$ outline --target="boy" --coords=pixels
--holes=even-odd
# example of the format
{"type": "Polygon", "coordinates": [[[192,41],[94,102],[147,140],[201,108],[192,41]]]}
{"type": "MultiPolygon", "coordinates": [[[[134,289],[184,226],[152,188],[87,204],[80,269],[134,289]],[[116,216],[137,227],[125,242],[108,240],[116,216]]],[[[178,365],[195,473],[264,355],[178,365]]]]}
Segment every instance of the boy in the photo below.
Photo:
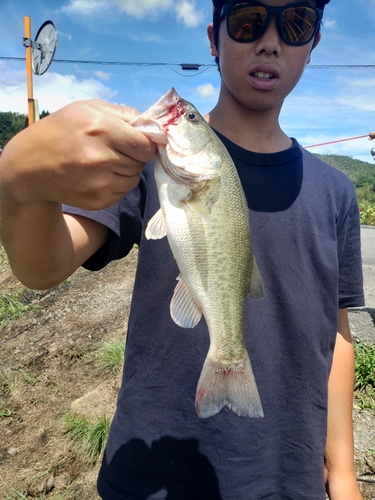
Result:
{"type": "Polygon", "coordinates": [[[29,128],[8,144],[1,160],[1,237],[16,275],[30,288],[47,288],[59,284],[82,264],[93,271],[127,254],[135,242],[140,244],[138,267],[129,322],[124,378],[98,483],[99,494],[106,500],[167,499],[190,500],[259,500],[264,499],[325,500],[325,488],[332,500],[358,500],[362,498],[356,484],[353,460],[353,436],[351,416],[354,372],[354,358],[346,308],[363,305],[358,209],[353,185],[343,174],[316,159],[282,131],[277,120],[285,97],[294,88],[320,39],[320,21],[326,0],[290,4],[287,0],[267,0],[263,3],[214,1],[214,23],[208,26],[211,54],[218,59],[222,80],[218,103],[206,119],[221,138],[235,162],[248,200],[252,243],[263,280],[266,297],[261,301],[246,300],[244,320],[246,342],[263,406],[264,419],[239,418],[227,408],[209,419],[199,419],[193,410],[196,385],[208,348],[208,333],[203,319],[191,332],[178,328],[169,316],[169,305],[178,271],[165,238],[157,242],[145,240],[144,229],[159,206],[150,162],[156,146],[127,124],[136,112],[96,101],[72,104],[29,128]]]}

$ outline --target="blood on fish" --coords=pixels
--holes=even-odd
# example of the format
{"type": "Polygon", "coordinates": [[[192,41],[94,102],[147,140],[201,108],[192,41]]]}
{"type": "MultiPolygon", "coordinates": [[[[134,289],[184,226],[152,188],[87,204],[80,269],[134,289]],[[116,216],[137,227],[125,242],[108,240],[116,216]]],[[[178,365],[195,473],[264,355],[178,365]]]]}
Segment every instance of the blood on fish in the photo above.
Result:
{"type": "Polygon", "coordinates": [[[164,122],[163,121],[163,126],[165,130],[168,130],[168,126],[172,124],[181,116],[185,114],[186,110],[185,103],[181,100],[179,100],[176,104],[169,108],[168,115],[167,114],[168,119],[164,122]]]}
{"type": "Polygon", "coordinates": [[[202,386],[197,392],[196,394],[196,398],[199,400],[203,398],[202,397],[206,396],[207,392],[202,386]]]}

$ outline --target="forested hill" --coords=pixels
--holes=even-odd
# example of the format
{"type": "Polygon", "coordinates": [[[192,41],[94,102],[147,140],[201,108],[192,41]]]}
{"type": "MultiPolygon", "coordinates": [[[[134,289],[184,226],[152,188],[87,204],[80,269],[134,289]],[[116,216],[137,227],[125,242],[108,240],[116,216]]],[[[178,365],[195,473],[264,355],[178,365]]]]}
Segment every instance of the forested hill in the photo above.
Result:
{"type": "Polygon", "coordinates": [[[27,126],[27,119],[26,115],[10,112],[0,112],[0,146],[4,147],[7,142],[17,133],[27,126]]]}
{"type": "Polygon", "coordinates": [[[316,154],[317,157],[336,168],[344,172],[352,181],[355,184],[359,201],[366,201],[375,202],[375,162],[366,162],[355,159],[348,156],[334,155],[324,155],[316,154]]]}
{"type": "MultiPolygon", "coordinates": [[[[28,121],[26,115],[13,112],[0,112],[0,147],[4,147],[9,140],[15,135],[27,126],[28,121]]],[[[45,116],[49,115],[49,112],[43,111],[40,116],[42,118],[45,116]]]]}

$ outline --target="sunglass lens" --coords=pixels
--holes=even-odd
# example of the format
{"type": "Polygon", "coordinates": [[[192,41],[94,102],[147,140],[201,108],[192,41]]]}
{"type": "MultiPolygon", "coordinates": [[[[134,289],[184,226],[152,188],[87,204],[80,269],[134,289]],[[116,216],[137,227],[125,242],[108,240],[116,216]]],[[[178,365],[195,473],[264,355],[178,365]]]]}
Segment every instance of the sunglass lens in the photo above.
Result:
{"type": "Polygon", "coordinates": [[[259,37],[264,26],[267,16],[267,12],[265,8],[261,6],[247,6],[241,7],[241,5],[234,5],[231,9],[228,16],[228,31],[231,37],[239,41],[252,41],[259,37]]]}
{"type": "Polygon", "coordinates": [[[307,7],[291,7],[284,10],[282,16],[282,32],[285,41],[292,44],[301,44],[308,43],[312,38],[316,30],[318,18],[316,11],[307,7]]]}

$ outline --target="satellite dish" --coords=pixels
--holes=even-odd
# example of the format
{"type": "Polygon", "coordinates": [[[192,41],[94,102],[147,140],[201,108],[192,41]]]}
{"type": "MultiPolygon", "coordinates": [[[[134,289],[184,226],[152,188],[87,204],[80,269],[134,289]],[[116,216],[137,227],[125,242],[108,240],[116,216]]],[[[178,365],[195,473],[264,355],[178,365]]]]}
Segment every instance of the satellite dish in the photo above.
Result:
{"type": "Polygon", "coordinates": [[[45,21],[39,29],[35,41],[31,43],[32,57],[32,64],[33,72],[37,75],[41,75],[45,73],[49,67],[53,59],[55,53],[57,41],[57,33],[55,24],[51,21],[45,21]]]}

